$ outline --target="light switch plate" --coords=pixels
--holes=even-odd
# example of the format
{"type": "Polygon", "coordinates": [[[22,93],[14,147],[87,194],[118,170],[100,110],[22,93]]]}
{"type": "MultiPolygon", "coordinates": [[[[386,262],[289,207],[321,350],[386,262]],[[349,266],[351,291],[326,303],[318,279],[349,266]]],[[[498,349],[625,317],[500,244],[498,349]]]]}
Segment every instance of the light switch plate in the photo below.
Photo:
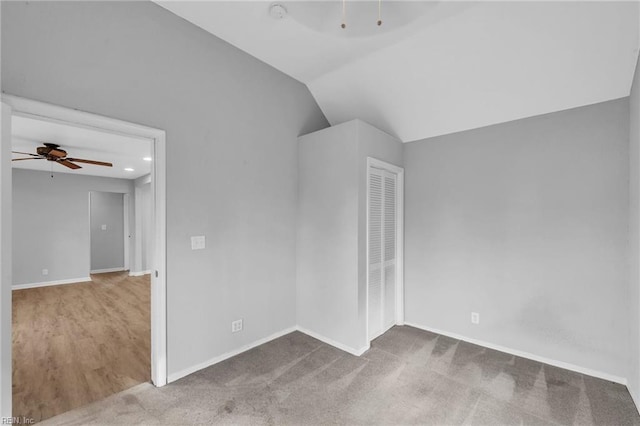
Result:
{"type": "Polygon", "coordinates": [[[191,246],[192,250],[204,249],[205,247],[205,236],[192,236],[191,239],[191,246]]]}
{"type": "Polygon", "coordinates": [[[101,226],[101,230],[105,231],[107,230],[107,226],[108,225],[104,224],[102,225],[101,226]]]}

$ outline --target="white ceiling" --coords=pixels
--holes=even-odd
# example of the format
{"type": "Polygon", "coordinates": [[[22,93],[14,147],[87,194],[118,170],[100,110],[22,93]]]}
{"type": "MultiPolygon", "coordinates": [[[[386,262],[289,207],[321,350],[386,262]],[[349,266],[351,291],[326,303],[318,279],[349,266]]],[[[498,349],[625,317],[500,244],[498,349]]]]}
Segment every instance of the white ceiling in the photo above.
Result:
{"type": "MultiPolygon", "coordinates": [[[[134,179],[150,173],[151,163],[142,159],[146,157],[151,157],[151,141],[147,139],[118,135],[97,130],[70,126],[65,124],[40,120],[18,116],[12,116],[12,150],[29,153],[36,153],[36,148],[46,142],[59,144],[67,153],[68,157],[108,162],[113,163],[113,167],[108,167],[78,163],[83,168],[75,170],[44,160],[12,161],[13,168],[59,172],[76,174],[129,179],[134,179]],[[134,168],[133,172],[125,171],[124,168],[134,168]]],[[[12,158],[24,158],[28,156],[14,153],[12,158]]]]}
{"type": "Polygon", "coordinates": [[[342,2],[336,1],[282,1],[289,14],[279,21],[269,17],[269,1],[159,1],[160,5],[306,84],[332,125],[356,118],[369,122],[406,142],[628,96],[638,52],[639,6],[638,1],[618,2],[568,1],[512,2],[418,2],[414,1],[382,2],[382,27],[377,27],[377,2],[347,0],[347,29],[340,29],[342,2]]]}

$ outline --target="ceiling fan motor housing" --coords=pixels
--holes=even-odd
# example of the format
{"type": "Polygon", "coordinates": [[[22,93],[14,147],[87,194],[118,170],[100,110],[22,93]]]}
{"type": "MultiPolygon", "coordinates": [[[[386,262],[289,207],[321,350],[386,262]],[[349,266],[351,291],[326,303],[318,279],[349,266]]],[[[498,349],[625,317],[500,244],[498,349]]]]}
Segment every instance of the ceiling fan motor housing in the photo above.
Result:
{"type": "Polygon", "coordinates": [[[36,152],[40,155],[46,157],[47,160],[52,161],[56,161],[60,158],[66,157],[66,151],[60,149],[58,145],[54,144],[45,143],[45,146],[41,147],[37,147],[36,152]]]}

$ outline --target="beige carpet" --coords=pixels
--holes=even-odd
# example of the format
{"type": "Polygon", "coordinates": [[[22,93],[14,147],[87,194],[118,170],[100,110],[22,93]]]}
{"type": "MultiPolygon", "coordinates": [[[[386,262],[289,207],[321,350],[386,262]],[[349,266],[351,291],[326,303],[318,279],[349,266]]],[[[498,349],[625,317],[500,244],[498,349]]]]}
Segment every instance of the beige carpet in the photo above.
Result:
{"type": "Polygon", "coordinates": [[[42,424],[274,424],[304,425],[309,424],[341,424],[518,425],[525,424],[640,425],[640,418],[626,388],[620,385],[510,355],[405,326],[395,327],[373,342],[372,348],[361,357],[352,356],[297,331],[160,388],[144,384],[102,401],[48,420],[42,424]]]}

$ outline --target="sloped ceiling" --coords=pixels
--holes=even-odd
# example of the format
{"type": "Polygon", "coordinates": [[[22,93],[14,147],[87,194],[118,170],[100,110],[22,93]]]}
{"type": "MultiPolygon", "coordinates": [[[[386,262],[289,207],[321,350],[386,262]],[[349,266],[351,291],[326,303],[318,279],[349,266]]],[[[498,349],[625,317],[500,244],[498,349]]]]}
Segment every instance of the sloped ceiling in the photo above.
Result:
{"type": "Polygon", "coordinates": [[[282,19],[273,19],[269,13],[270,2],[194,2],[157,2],[167,9],[306,84],[332,125],[356,118],[366,121],[406,142],[595,103],[628,96],[638,54],[639,2],[589,2],[585,1],[553,2],[453,2],[382,2],[382,26],[376,26],[378,2],[348,1],[346,5],[346,29],[341,29],[343,2],[281,1],[288,14],[282,19]]]}

